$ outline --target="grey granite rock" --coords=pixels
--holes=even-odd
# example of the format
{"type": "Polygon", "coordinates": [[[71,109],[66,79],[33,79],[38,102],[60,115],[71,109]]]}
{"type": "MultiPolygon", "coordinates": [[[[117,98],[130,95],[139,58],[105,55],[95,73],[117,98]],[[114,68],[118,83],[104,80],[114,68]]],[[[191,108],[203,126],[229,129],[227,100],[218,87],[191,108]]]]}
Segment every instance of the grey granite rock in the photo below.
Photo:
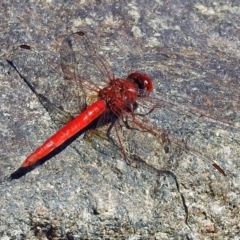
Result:
{"type": "Polygon", "coordinates": [[[1,142],[0,155],[0,239],[8,239],[239,239],[239,200],[240,180],[239,176],[240,104],[239,95],[240,55],[239,44],[240,6],[238,1],[120,1],[22,1],[16,2],[2,1],[0,7],[0,46],[0,138],[1,142]],[[18,168],[28,154],[56,131],[57,127],[36,97],[5,60],[11,58],[12,48],[20,44],[27,44],[35,47],[48,59],[58,59],[62,38],[66,35],[79,30],[89,31],[93,43],[111,64],[117,76],[124,77],[132,70],[138,70],[146,72],[153,78],[156,91],[163,93],[170,99],[179,103],[179,107],[174,111],[169,106],[158,109],[149,116],[155,123],[179,139],[183,139],[200,152],[202,158],[171,144],[166,154],[158,140],[146,133],[134,131],[123,136],[129,148],[137,150],[142,159],[133,156],[130,166],[125,162],[120,150],[109,145],[107,140],[88,134],[73,141],[63,150],[40,166],[18,179],[8,181],[7,177],[18,168]],[[228,127],[206,118],[197,116],[183,109],[180,104],[191,104],[214,116],[219,120],[233,123],[235,127],[228,127]],[[204,159],[212,158],[225,170],[227,177],[223,176],[213,168],[210,161],[204,159]],[[143,159],[148,165],[142,164],[143,159]]]}

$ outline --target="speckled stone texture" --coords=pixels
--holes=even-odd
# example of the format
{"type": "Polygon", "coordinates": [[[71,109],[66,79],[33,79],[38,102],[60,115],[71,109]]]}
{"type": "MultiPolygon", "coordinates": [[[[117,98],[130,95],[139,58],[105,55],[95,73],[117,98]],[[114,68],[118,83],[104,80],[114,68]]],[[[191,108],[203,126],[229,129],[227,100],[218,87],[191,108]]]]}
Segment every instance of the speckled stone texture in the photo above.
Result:
{"type": "Polygon", "coordinates": [[[239,150],[240,136],[240,32],[240,1],[184,1],[106,1],[10,1],[2,0],[0,4],[0,105],[0,239],[163,239],[240,239],[239,199],[240,183],[240,154],[239,150]],[[196,149],[203,157],[197,156],[171,143],[168,154],[164,151],[158,139],[145,132],[134,131],[126,131],[124,139],[129,149],[135,149],[140,159],[136,155],[130,165],[125,162],[120,150],[111,146],[106,137],[90,133],[79,137],[59,153],[21,178],[8,181],[7,177],[18,168],[25,157],[57,130],[56,126],[49,115],[28,87],[5,60],[11,58],[11,49],[20,44],[27,44],[35,47],[47,59],[58,59],[61,42],[64,36],[80,30],[90,33],[91,40],[101,54],[103,54],[112,66],[117,76],[124,77],[133,70],[145,71],[152,77],[156,91],[166,95],[170,99],[178,103],[178,107],[173,108],[168,105],[156,110],[148,116],[158,127],[166,130],[178,139],[183,140],[196,149]],[[191,105],[215,117],[215,121],[188,111],[180,104],[191,105]],[[213,168],[209,159],[212,159],[224,169],[228,176],[224,177],[213,168]],[[233,127],[219,124],[219,120],[232,123],[233,127]]]}

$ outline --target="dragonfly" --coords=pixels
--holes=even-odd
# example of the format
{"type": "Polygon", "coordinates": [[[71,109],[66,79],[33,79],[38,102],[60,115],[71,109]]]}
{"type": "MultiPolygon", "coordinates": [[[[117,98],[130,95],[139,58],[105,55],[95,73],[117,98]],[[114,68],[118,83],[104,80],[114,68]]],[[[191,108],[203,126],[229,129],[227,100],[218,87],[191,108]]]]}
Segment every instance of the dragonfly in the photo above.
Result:
{"type": "MultiPolygon", "coordinates": [[[[38,52],[29,45],[20,45],[14,52],[11,63],[33,92],[35,93],[39,100],[48,111],[51,117],[62,127],[26,158],[22,163],[20,168],[27,168],[35,165],[41,160],[78,133],[89,126],[93,123],[95,128],[107,125],[106,135],[111,141],[115,141],[119,147],[125,159],[129,159],[128,152],[123,143],[120,132],[123,125],[128,130],[138,129],[144,133],[150,134],[157,138],[161,143],[166,152],[169,152],[168,144],[174,144],[186,150],[195,156],[210,162],[221,174],[226,175],[223,169],[212,159],[205,157],[203,153],[180,139],[172,135],[165,130],[158,126],[149,119],[148,115],[156,109],[167,106],[171,108],[179,109],[179,104],[154,91],[153,81],[147,73],[136,71],[131,72],[126,78],[121,78],[115,77],[114,71],[109,63],[97,50],[86,33],[82,31],[78,31],[64,38],[60,51],[60,62],[55,63],[48,61],[38,52]],[[117,139],[113,140],[111,136],[113,131],[117,139]],[[53,75],[58,76],[52,79],[48,79],[53,75]],[[39,64],[34,64],[37,57],[39,64]],[[86,104],[91,101],[95,99],[91,104],[86,104]],[[56,69],[62,69],[59,73],[56,69]]],[[[193,106],[187,105],[185,107],[190,111],[210,119],[217,120],[214,116],[204,112],[193,106]]],[[[222,122],[222,124],[231,125],[227,122],[222,122]]]]}

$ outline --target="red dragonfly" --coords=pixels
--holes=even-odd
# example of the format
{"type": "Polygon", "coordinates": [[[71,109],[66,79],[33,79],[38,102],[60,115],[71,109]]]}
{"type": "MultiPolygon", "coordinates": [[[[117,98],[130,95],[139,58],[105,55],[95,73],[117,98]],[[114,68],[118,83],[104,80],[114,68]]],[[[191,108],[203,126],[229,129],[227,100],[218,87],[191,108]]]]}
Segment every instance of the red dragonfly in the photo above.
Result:
{"type": "MultiPolygon", "coordinates": [[[[120,78],[116,78],[110,65],[96,50],[85,33],[80,31],[72,34],[63,40],[62,46],[60,52],[61,62],[60,64],[64,77],[56,79],[50,79],[57,70],[52,64],[48,64],[48,69],[42,67],[41,64],[46,61],[42,56],[28,45],[20,45],[16,55],[14,53],[13,63],[19,73],[47,110],[54,119],[62,124],[68,119],[70,121],[47,140],[23,161],[21,168],[26,168],[35,164],[80,131],[95,121],[97,127],[106,124],[110,124],[106,134],[110,137],[111,129],[115,129],[118,144],[124,156],[127,157],[127,154],[118,131],[119,131],[119,122],[129,129],[136,127],[152,134],[161,140],[167,151],[167,147],[168,143],[174,143],[185,149],[195,155],[203,159],[212,161],[212,165],[221,173],[225,176],[225,172],[211,159],[207,158],[199,151],[170,134],[155,125],[148,119],[147,115],[155,109],[167,105],[170,107],[177,107],[175,102],[168,100],[153,92],[153,83],[151,78],[146,73],[134,72],[128,75],[126,79],[120,78]],[[86,108],[86,100],[91,99],[93,95],[98,99],[86,108]],[[33,59],[37,57],[39,60],[39,66],[35,65],[33,59]],[[145,109],[147,110],[143,113],[138,109],[145,109]]],[[[188,109],[208,118],[214,118],[196,108],[188,106],[188,109]]]]}

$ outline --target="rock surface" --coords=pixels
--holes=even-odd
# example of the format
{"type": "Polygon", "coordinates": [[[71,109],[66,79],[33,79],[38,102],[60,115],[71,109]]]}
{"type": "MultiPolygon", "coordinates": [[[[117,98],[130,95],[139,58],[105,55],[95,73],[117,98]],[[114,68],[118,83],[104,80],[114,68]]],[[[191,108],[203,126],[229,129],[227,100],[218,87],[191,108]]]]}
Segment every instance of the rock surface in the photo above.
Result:
{"type": "Polygon", "coordinates": [[[240,4],[236,1],[181,1],[92,1],[88,2],[80,1],[74,4],[70,1],[23,1],[12,3],[3,0],[0,7],[0,39],[1,43],[0,58],[0,138],[1,142],[0,157],[0,204],[0,238],[5,240],[10,239],[236,239],[240,238],[239,211],[240,171],[239,159],[240,125],[240,80],[240,36],[239,32],[240,18],[240,4]],[[136,163],[130,166],[125,162],[119,149],[109,147],[106,142],[87,134],[68,145],[65,149],[45,163],[18,179],[8,181],[7,177],[18,168],[27,155],[51,135],[57,129],[48,114],[28,87],[5,60],[11,58],[12,48],[20,44],[26,44],[36,47],[47,59],[58,58],[61,41],[65,35],[81,30],[94,34],[91,40],[111,64],[117,76],[125,77],[132,70],[140,70],[146,72],[153,78],[156,91],[179,103],[179,108],[174,111],[168,107],[156,110],[149,117],[159,126],[178,138],[183,139],[205,156],[201,158],[172,144],[169,153],[164,152],[158,140],[146,133],[134,131],[125,137],[130,139],[130,145],[142,153],[141,157],[150,167],[141,168],[141,160],[136,159],[136,163]],[[184,114],[180,104],[190,104],[214,116],[218,120],[230,122],[236,127],[227,127],[209,119],[191,114],[184,114]],[[226,171],[226,177],[218,173],[204,157],[215,161],[226,171]]]}

